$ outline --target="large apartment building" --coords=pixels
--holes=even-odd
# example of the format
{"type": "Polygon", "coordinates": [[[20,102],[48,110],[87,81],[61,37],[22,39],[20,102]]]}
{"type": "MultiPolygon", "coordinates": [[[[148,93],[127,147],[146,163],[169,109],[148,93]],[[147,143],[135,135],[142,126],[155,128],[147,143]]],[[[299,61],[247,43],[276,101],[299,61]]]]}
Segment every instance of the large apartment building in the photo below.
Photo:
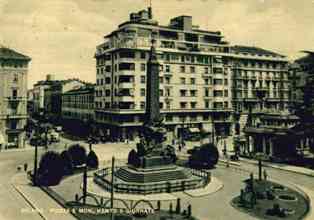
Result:
{"type": "Polygon", "coordinates": [[[200,129],[212,132],[228,134],[230,129],[231,95],[231,68],[230,47],[228,43],[223,41],[223,36],[219,31],[215,32],[201,30],[197,27],[192,25],[192,16],[182,16],[173,18],[168,26],[162,26],[152,19],[151,9],[130,14],[130,20],[120,25],[117,30],[105,36],[105,42],[97,47],[96,56],[97,78],[95,103],[96,113],[95,111],[96,120],[111,130],[111,135],[119,137],[132,137],[143,123],[145,109],[146,83],[146,73],[148,54],[153,37],[156,41],[156,46],[160,68],[160,108],[170,135],[178,135],[180,130],[189,128],[194,131],[200,129]]]}
{"type": "Polygon", "coordinates": [[[31,59],[27,56],[21,54],[11,49],[2,47],[0,50],[0,142],[1,148],[24,147],[25,141],[25,130],[24,130],[27,120],[27,83],[28,65],[31,59]]]}
{"type": "MultiPolygon", "coordinates": [[[[257,47],[232,46],[227,42],[223,40],[224,37],[220,31],[206,31],[192,24],[192,16],[181,16],[173,18],[167,26],[160,25],[152,17],[152,12],[150,8],[136,13],[131,13],[129,20],[119,25],[117,29],[105,36],[105,42],[97,46],[95,55],[97,71],[96,75],[97,81],[95,89],[95,113],[96,121],[111,131],[111,135],[119,137],[132,137],[143,123],[145,109],[146,65],[152,38],[156,40],[156,46],[160,68],[160,106],[164,121],[170,136],[180,136],[182,130],[198,131],[201,129],[216,136],[228,136],[234,132],[232,118],[234,110],[241,110],[243,115],[251,102],[253,110],[258,106],[254,90],[258,88],[267,90],[267,109],[277,110],[285,107],[286,95],[285,88],[286,78],[287,60],[281,55],[257,47]]],[[[245,117],[241,117],[241,121],[245,121],[245,117]]]]}
{"type": "Polygon", "coordinates": [[[231,51],[233,59],[232,68],[232,101],[234,110],[241,113],[240,120],[241,129],[246,125],[248,115],[250,111],[252,115],[257,116],[263,114],[271,114],[284,113],[288,114],[290,84],[289,82],[288,59],[284,56],[258,47],[238,46],[233,46],[231,51]]]}

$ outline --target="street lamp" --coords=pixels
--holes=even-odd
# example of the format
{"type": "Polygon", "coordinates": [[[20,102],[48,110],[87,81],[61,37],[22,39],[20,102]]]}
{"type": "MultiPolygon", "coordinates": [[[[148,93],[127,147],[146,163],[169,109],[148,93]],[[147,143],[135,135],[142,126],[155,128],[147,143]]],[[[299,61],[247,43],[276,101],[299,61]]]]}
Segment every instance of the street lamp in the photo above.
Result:
{"type": "Polygon", "coordinates": [[[258,153],[256,153],[256,157],[258,160],[258,173],[259,179],[261,182],[262,178],[262,159],[264,158],[264,154],[260,152],[258,153]]]}
{"type": "Polygon", "coordinates": [[[37,186],[37,170],[38,164],[37,166],[38,161],[37,163],[38,159],[38,144],[39,140],[38,133],[38,128],[34,128],[36,129],[35,132],[35,148],[34,163],[33,178],[33,185],[36,186],[37,186]]]}

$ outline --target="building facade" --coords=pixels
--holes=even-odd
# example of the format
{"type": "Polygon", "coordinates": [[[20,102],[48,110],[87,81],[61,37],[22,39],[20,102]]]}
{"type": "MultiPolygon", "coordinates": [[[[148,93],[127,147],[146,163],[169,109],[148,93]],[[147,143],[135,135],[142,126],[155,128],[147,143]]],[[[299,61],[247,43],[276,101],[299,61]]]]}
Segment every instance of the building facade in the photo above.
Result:
{"type": "Polygon", "coordinates": [[[63,94],[62,95],[62,118],[65,119],[72,119],[79,120],[83,121],[94,120],[94,85],[87,85],[79,88],[68,91],[63,94]]]}
{"type": "Polygon", "coordinates": [[[171,19],[169,26],[162,26],[152,19],[151,8],[148,11],[144,10],[130,15],[130,20],[122,24],[114,31],[105,37],[105,42],[97,47],[95,56],[97,72],[96,76],[97,80],[95,91],[95,115],[96,121],[102,124],[115,136],[119,138],[131,138],[137,134],[138,129],[143,123],[146,105],[145,101],[146,91],[146,73],[148,54],[152,38],[156,40],[156,48],[160,65],[160,73],[159,77],[160,87],[159,93],[160,99],[160,111],[164,119],[164,123],[168,130],[168,136],[180,136],[183,130],[201,130],[218,135],[229,135],[231,131],[231,68],[232,60],[229,43],[223,41],[223,36],[219,31],[215,32],[201,30],[196,26],[192,25],[192,16],[182,16],[171,19]]]}
{"type": "Polygon", "coordinates": [[[27,111],[27,85],[28,65],[31,59],[27,56],[21,54],[9,48],[0,48],[0,121],[0,140],[1,148],[9,148],[14,147],[21,148],[25,146],[25,131],[24,129],[28,118],[27,111]]]}
{"type": "Polygon", "coordinates": [[[50,74],[46,76],[46,80],[39,81],[34,85],[33,92],[33,111],[35,115],[45,114],[47,117],[56,122],[61,119],[62,113],[62,94],[73,89],[77,89],[86,84],[80,80],[76,79],[59,80],[55,80],[54,76],[50,74]]]}
{"type": "Polygon", "coordinates": [[[64,130],[76,136],[85,137],[92,135],[96,136],[97,134],[96,130],[100,131],[96,127],[94,120],[94,96],[95,98],[94,89],[95,85],[86,85],[79,88],[70,90],[62,94],[62,123],[64,130]]]}

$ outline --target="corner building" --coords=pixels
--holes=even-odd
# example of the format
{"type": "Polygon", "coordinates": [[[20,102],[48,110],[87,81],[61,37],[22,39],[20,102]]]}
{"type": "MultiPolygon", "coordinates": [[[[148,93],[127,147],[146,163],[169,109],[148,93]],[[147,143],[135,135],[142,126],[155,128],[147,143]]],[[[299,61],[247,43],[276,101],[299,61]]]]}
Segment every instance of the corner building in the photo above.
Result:
{"type": "Polygon", "coordinates": [[[3,47],[0,47],[0,144],[2,149],[7,148],[20,148],[25,147],[25,131],[24,129],[28,118],[27,111],[27,83],[28,65],[31,59],[27,56],[21,54],[11,49],[3,47]]]}
{"type": "Polygon", "coordinates": [[[239,46],[232,46],[224,40],[221,31],[208,31],[202,30],[197,26],[193,25],[191,16],[181,16],[171,19],[168,26],[159,25],[157,21],[153,20],[151,8],[135,13],[131,13],[129,20],[119,25],[117,29],[105,36],[105,42],[97,46],[95,55],[97,72],[96,77],[97,81],[95,89],[95,119],[112,136],[119,138],[133,138],[137,133],[144,120],[146,88],[146,66],[152,38],[156,40],[156,48],[160,65],[160,109],[170,137],[179,137],[184,132],[196,133],[202,130],[208,133],[210,137],[228,137],[234,134],[234,112],[241,109],[240,126],[242,131],[247,117],[245,110],[247,103],[253,101],[254,96],[252,92],[255,87],[269,87],[269,109],[278,110],[280,106],[284,106],[285,94],[280,86],[279,79],[286,76],[281,69],[285,69],[287,61],[283,56],[262,49],[239,46]],[[247,81],[250,76],[253,80],[251,87],[247,81]],[[254,76],[257,84],[253,84],[254,76]],[[251,63],[257,64],[251,67],[251,63]]]}
{"type": "Polygon", "coordinates": [[[230,47],[228,43],[223,41],[223,37],[220,32],[203,31],[196,26],[192,25],[192,16],[182,16],[173,18],[168,26],[162,26],[152,19],[151,8],[139,12],[130,14],[130,20],[122,24],[114,31],[105,37],[105,42],[97,47],[96,54],[97,81],[95,92],[95,113],[96,121],[101,124],[113,136],[120,138],[131,138],[137,135],[138,131],[144,120],[146,93],[146,72],[148,56],[152,38],[156,39],[156,46],[160,68],[160,88],[159,92],[160,98],[160,110],[167,128],[169,136],[180,136],[182,130],[193,132],[198,132],[202,129],[209,133],[214,133],[218,135],[229,135],[231,123],[231,89],[231,66],[230,47]]]}

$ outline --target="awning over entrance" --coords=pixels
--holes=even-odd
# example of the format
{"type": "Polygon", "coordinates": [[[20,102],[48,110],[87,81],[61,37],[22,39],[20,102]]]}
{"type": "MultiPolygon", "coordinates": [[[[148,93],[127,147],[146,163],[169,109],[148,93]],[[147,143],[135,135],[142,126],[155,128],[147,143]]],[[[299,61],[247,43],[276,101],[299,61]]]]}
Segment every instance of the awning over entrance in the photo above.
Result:
{"type": "Polygon", "coordinates": [[[200,132],[199,128],[189,128],[189,132],[192,133],[199,133],[200,132]]]}

